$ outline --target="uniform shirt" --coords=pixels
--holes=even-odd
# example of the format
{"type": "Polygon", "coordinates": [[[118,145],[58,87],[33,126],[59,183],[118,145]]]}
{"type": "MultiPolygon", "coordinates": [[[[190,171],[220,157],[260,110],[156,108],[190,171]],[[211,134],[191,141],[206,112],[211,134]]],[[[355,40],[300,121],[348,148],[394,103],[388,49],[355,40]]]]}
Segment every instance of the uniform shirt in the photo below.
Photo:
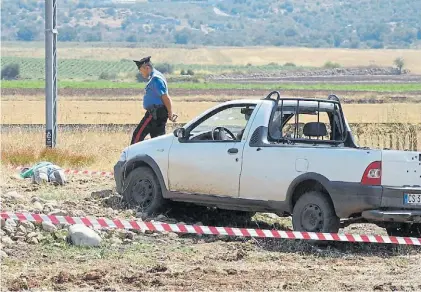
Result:
{"type": "Polygon", "coordinates": [[[143,100],[143,105],[144,109],[146,109],[153,105],[163,105],[163,102],[161,98],[162,95],[168,93],[167,83],[165,78],[162,73],[155,69],[153,69],[150,79],[145,88],[145,94],[143,100]]]}

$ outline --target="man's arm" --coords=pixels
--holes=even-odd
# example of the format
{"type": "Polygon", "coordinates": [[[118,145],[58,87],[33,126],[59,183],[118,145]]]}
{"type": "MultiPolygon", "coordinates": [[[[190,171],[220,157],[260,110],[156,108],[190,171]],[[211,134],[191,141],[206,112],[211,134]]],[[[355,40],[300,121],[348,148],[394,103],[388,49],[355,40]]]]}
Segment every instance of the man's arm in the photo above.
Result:
{"type": "Polygon", "coordinates": [[[168,117],[171,121],[172,119],[173,114],[172,111],[172,100],[168,93],[166,93],[161,96],[162,100],[168,111],[168,117]]]}
{"type": "Polygon", "coordinates": [[[168,113],[168,117],[172,122],[173,117],[172,106],[172,100],[168,93],[168,90],[164,83],[160,78],[156,78],[156,87],[155,87],[161,97],[162,100],[164,104],[167,109],[168,113]]]}

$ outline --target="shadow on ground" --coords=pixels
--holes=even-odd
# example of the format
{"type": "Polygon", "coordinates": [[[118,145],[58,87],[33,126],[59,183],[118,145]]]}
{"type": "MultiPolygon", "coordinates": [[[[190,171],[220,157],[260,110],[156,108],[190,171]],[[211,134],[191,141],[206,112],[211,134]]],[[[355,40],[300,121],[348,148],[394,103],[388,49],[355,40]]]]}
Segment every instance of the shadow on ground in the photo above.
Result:
{"type": "MultiPolygon", "coordinates": [[[[232,241],[251,242],[257,247],[261,249],[273,252],[296,253],[321,257],[338,257],[340,258],[358,256],[367,256],[384,257],[421,254],[421,246],[400,245],[392,244],[360,243],[329,241],[298,240],[286,239],[256,238],[229,236],[202,235],[199,237],[195,234],[179,234],[180,237],[192,239],[193,242],[201,240],[208,242],[220,240],[225,241],[232,241]]],[[[145,221],[149,221],[153,220],[168,223],[182,223],[192,225],[217,226],[225,226],[232,227],[291,231],[289,224],[289,218],[283,218],[277,217],[276,219],[260,216],[257,214],[239,211],[225,210],[201,206],[188,203],[172,202],[163,213],[153,217],[144,216],[142,213],[137,215],[145,221]]],[[[118,199],[115,195],[103,201],[114,208],[123,208],[122,202],[116,202],[118,199]]]]}

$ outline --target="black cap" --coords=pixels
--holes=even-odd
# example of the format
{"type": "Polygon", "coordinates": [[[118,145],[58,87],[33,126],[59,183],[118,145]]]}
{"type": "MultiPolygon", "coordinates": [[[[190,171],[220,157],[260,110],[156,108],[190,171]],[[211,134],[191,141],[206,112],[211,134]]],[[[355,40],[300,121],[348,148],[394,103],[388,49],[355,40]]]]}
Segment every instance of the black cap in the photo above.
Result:
{"type": "Polygon", "coordinates": [[[143,64],[150,62],[150,60],[151,56],[146,56],[148,57],[145,57],[138,61],[137,60],[133,60],[136,64],[139,69],[143,64]]]}

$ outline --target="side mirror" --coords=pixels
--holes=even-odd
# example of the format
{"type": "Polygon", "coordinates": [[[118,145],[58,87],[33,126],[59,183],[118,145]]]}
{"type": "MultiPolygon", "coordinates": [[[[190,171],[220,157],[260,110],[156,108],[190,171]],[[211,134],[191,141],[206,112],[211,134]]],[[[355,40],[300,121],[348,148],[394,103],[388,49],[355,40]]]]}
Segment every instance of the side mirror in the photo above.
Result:
{"type": "Polygon", "coordinates": [[[186,130],[183,128],[178,128],[174,130],[173,133],[175,137],[180,138],[184,138],[186,133],[186,130]]]}

